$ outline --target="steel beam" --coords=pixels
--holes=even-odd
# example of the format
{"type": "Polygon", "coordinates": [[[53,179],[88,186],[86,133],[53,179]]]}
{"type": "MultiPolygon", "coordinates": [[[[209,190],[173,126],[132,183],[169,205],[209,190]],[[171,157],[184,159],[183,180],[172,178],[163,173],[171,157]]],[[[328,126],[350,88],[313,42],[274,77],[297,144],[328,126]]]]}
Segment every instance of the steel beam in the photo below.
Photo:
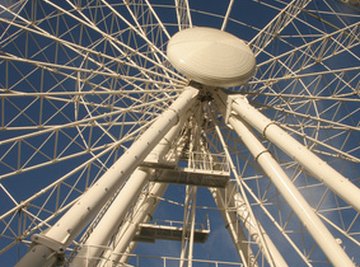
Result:
{"type": "Polygon", "coordinates": [[[225,116],[227,120],[233,111],[245,122],[262,134],[267,139],[304,167],[304,169],[308,171],[310,175],[322,182],[332,191],[358,211],[360,211],[360,189],[356,186],[348,179],[341,174],[320,158],[306,147],[291,136],[273,121],[268,118],[251,105],[250,105],[245,97],[241,95],[229,95],[222,91],[218,90],[214,93],[214,98],[217,103],[218,107],[222,106],[226,106],[227,111],[225,116]]]}
{"type": "MultiPolygon", "coordinates": [[[[240,258],[245,267],[251,266],[252,267],[257,267],[258,265],[255,257],[245,235],[239,220],[236,215],[236,211],[231,208],[235,207],[234,202],[229,198],[226,199],[227,194],[226,194],[224,189],[214,188],[208,188],[212,195],[216,204],[220,211],[223,217],[225,222],[227,223],[226,227],[231,237],[236,248],[240,258]]],[[[228,186],[229,187],[231,183],[229,183],[228,186]]]]}
{"type": "MultiPolygon", "coordinates": [[[[212,191],[216,203],[221,207],[224,205],[229,205],[236,208],[235,214],[227,212],[224,213],[228,219],[228,220],[233,218],[236,220],[237,215],[244,225],[244,228],[249,232],[252,239],[258,246],[267,260],[270,266],[276,266],[285,267],[288,265],[270,238],[264,230],[260,222],[256,220],[245,192],[240,180],[241,176],[238,174],[229,152],[228,147],[218,125],[216,123],[215,117],[210,106],[208,110],[215,124],[215,129],[229,162],[231,170],[236,178],[237,187],[239,192],[235,191],[235,187],[229,183],[227,187],[227,195],[221,190],[212,191]]],[[[242,259],[244,255],[242,248],[236,242],[236,246],[241,249],[237,251],[242,259]]],[[[221,105],[221,100],[219,103],[220,107],[224,109],[225,113],[225,105],[221,105]]],[[[240,238],[238,237],[233,237],[234,242],[240,238]]],[[[233,223],[229,224],[234,227],[233,223]]],[[[248,262],[246,259],[244,262],[248,262]]]]}
{"type": "Polygon", "coordinates": [[[280,35],[280,34],[297,16],[312,0],[294,0],[288,3],[286,7],[282,8],[280,12],[265,26],[262,29],[249,43],[252,48],[255,55],[259,54],[276,38],[280,35]]]}
{"type": "Polygon", "coordinates": [[[279,191],[289,205],[309,232],[315,241],[319,246],[332,264],[335,266],[355,266],[348,256],[340,246],[336,240],[298,190],[266,148],[261,143],[244,123],[234,116],[230,116],[229,122],[245,145],[249,150],[256,160],[257,162],[279,191]]]}
{"type": "MultiPolygon", "coordinates": [[[[239,193],[234,190],[234,184],[229,183],[227,187],[226,191],[220,189],[212,190],[213,197],[220,210],[222,210],[224,216],[232,219],[231,224],[234,224],[237,220],[241,221],[251,237],[259,245],[261,250],[263,250],[255,224],[250,217],[248,212],[244,204],[244,201],[239,193]],[[234,211],[229,212],[229,207],[233,208],[234,211]],[[238,219],[235,218],[237,213],[238,219]]],[[[268,250],[276,267],[286,267],[288,266],[286,262],[272,241],[270,237],[262,226],[260,222],[257,222],[263,237],[268,250]]],[[[250,257],[247,263],[250,266],[258,266],[246,243],[243,242],[246,240],[239,240],[239,237],[241,237],[241,228],[235,233],[230,233],[234,241],[236,240],[236,246],[241,249],[242,253],[246,253],[245,257],[250,257]]],[[[233,227],[238,227],[240,226],[233,225],[233,227]]]]}
{"type": "MultiPolygon", "coordinates": [[[[105,258],[104,262],[110,261],[116,263],[125,263],[128,257],[124,253],[130,252],[130,250],[127,250],[135,236],[138,229],[139,224],[145,222],[149,221],[151,219],[151,215],[155,209],[158,203],[157,198],[163,195],[167,187],[167,184],[154,183],[149,193],[138,206],[134,216],[124,223],[120,231],[118,239],[114,248],[112,252],[110,251],[102,257],[105,258]]],[[[107,266],[105,265],[98,265],[98,267],[103,266],[107,266]]]]}
{"type": "Polygon", "coordinates": [[[47,239],[59,244],[55,251],[53,247],[49,248],[45,242],[34,242],[33,246],[21,260],[17,263],[16,267],[29,267],[46,266],[48,261],[53,259],[57,253],[63,253],[64,248],[68,246],[80,232],[95,216],[107,201],[116,191],[143,160],[172,127],[178,122],[183,113],[189,109],[194,103],[199,90],[192,87],[186,87],[175,102],[163,113],[156,120],[126,152],[89,190],[85,192],[69,211],[64,214],[52,227],[42,234],[47,239]]]}
{"type": "MultiPolygon", "coordinates": [[[[135,203],[143,188],[155,171],[147,168],[138,167],[127,181],[112,203],[95,228],[93,229],[88,238],[70,265],[74,267],[85,266],[93,266],[96,262],[96,258],[100,255],[103,250],[102,247],[107,246],[112,236],[117,230],[127,212],[131,206],[135,203]]],[[[169,150],[171,144],[178,135],[183,125],[184,120],[181,120],[177,125],[172,128],[146,158],[145,161],[149,160],[157,162],[163,162],[165,156],[169,150]]]]}

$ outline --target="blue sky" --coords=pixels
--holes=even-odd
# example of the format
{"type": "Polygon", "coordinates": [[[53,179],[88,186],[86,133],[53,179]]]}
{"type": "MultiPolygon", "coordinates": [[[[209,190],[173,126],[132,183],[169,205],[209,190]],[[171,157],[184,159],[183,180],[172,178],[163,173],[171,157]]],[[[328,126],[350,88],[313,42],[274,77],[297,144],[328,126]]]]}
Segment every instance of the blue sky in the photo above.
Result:
{"type": "MultiPolygon", "coordinates": [[[[63,208],[94,183],[109,166],[127,150],[147,122],[152,120],[172,102],[186,82],[180,79],[160,52],[155,53],[143,38],[139,38],[128,25],[103,6],[95,8],[96,1],[78,1],[83,8],[81,15],[64,1],[52,1],[53,5],[40,1],[29,2],[0,0],[0,4],[20,14],[18,18],[0,9],[0,151],[0,250],[13,241],[18,231],[24,233],[25,242],[29,243],[31,234],[24,230],[43,231],[58,219],[49,217],[53,212],[63,208]],[[166,65],[170,78],[156,65],[157,60],[166,65]],[[20,201],[27,201],[26,210],[20,208],[20,201]],[[96,22],[97,31],[88,26],[89,22],[96,22]],[[146,58],[136,56],[132,48],[142,53],[146,58]],[[117,149],[111,149],[111,145],[117,142],[117,149]],[[140,92],[144,87],[151,93],[140,92]],[[146,71],[131,64],[141,65],[146,71]],[[61,8],[71,12],[65,15],[61,8]],[[13,19],[16,25],[8,26],[13,19]],[[130,48],[120,45],[127,42],[130,48]],[[26,64],[22,59],[33,60],[26,64]],[[28,94],[17,98],[18,93],[28,94]],[[28,24],[33,19],[36,23],[28,24]]],[[[359,72],[359,52],[358,40],[354,39],[351,46],[351,34],[333,35],[351,49],[325,59],[321,64],[315,64],[313,58],[304,56],[305,52],[319,57],[321,46],[312,46],[310,50],[296,48],[320,38],[325,33],[333,33],[347,26],[355,25],[359,20],[358,9],[347,6],[335,0],[315,1],[268,46],[257,58],[258,70],[250,85],[230,89],[247,95],[250,102],[271,118],[292,129],[293,136],[310,147],[324,159],[359,186],[359,128],[359,101],[354,88],[358,88],[359,72]],[[312,75],[298,79],[290,76],[310,74],[336,69],[338,74],[312,75]],[[282,55],[288,51],[294,51],[289,55],[283,55],[280,61],[272,60],[274,56],[282,55]],[[289,76],[290,78],[271,84],[272,80],[289,76]],[[315,101],[310,98],[317,95],[323,97],[315,101]],[[336,10],[340,16],[331,15],[332,10],[336,10]],[[353,70],[339,71],[343,68],[354,68],[353,70]],[[304,138],[303,133],[311,138],[304,138]],[[312,117],[303,116],[309,113],[312,117]]],[[[341,239],[349,255],[358,259],[356,244],[360,225],[358,214],[306,173],[299,175],[301,167],[264,139],[265,144],[282,165],[286,172],[307,198],[330,222],[326,223],[337,238],[341,239]],[[331,222],[353,235],[354,242],[330,226],[331,222]],[[343,211],[335,212],[330,209],[336,206],[342,207],[343,211]],[[321,197],[327,201],[319,204],[321,197]]],[[[306,253],[311,253],[313,240],[307,236],[297,235],[296,231],[302,228],[295,217],[286,226],[286,219],[294,217],[277,192],[235,136],[224,127],[224,133],[238,171],[257,197],[265,202],[275,219],[301,244],[306,243],[306,253]]],[[[207,243],[195,247],[194,258],[237,261],[238,257],[223,223],[223,219],[206,189],[200,187],[198,195],[198,221],[203,222],[209,216],[212,230],[207,243]]],[[[249,42],[289,1],[235,1],[225,30],[249,42]]],[[[190,1],[192,25],[220,28],[230,1],[209,0],[205,1],[190,1]]],[[[167,36],[149,10],[133,5],[131,10],[136,14],[148,37],[162,52],[166,50],[167,36]]],[[[250,197],[254,210],[285,254],[296,263],[301,261],[261,209],[255,199],[250,197]]],[[[178,31],[175,11],[172,7],[173,1],[150,1],[171,36],[178,31]]],[[[178,257],[179,242],[160,241],[153,244],[139,244],[135,251],[140,254],[162,253],[178,257]]],[[[182,207],[161,203],[153,219],[182,219],[182,207]]],[[[0,256],[0,262],[11,267],[27,250],[26,246],[18,244],[0,256]]],[[[170,186],[165,198],[183,203],[184,185],[170,186]]],[[[109,1],[132,25],[136,25],[128,9],[117,1],[109,1]]],[[[312,256],[315,260],[323,258],[316,248],[312,256]]],[[[336,47],[335,42],[328,46],[330,52],[336,47]]],[[[219,146],[218,140],[213,147],[219,146]]]]}

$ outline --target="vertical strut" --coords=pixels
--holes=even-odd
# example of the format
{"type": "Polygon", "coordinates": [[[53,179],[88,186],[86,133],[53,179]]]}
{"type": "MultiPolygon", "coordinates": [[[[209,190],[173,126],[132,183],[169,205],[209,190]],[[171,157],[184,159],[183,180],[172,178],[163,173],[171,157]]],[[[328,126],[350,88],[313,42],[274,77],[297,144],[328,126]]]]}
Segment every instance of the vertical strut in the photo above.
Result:
{"type": "Polygon", "coordinates": [[[196,194],[197,190],[196,186],[186,186],[186,191],[184,209],[184,221],[182,237],[181,244],[181,252],[179,264],[179,267],[184,267],[186,261],[188,267],[192,267],[193,240],[194,241],[195,220],[196,202],[196,194]]]}
{"type": "Polygon", "coordinates": [[[188,252],[188,267],[192,267],[193,252],[194,238],[195,229],[196,213],[196,197],[197,187],[193,187],[192,201],[191,206],[191,212],[190,219],[191,217],[191,222],[190,227],[191,225],[190,236],[188,252]]]}
{"type": "Polygon", "coordinates": [[[94,217],[110,197],[111,197],[124,181],[136,168],[156,145],[165,135],[179,120],[183,113],[191,107],[195,100],[198,93],[197,89],[188,86],[180,95],[176,101],[163,113],[157,119],[127,151],[123,156],[118,159],[115,163],[89,190],[85,192],[79,200],[45,233],[35,236],[35,244],[17,264],[16,267],[29,267],[46,266],[47,262],[54,259],[57,253],[63,253],[65,248],[70,244],[79,233],[94,217]]]}
{"type": "Polygon", "coordinates": [[[227,225],[226,227],[229,232],[232,239],[236,247],[240,257],[245,267],[249,266],[253,267],[257,267],[258,265],[256,261],[255,257],[250,246],[246,242],[247,239],[243,231],[240,221],[237,217],[236,213],[230,209],[235,206],[234,203],[231,203],[232,197],[227,202],[224,196],[226,196],[225,192],[221,189],[217,188],[209,188],[210,192],[211,192],[216,204],[220,210],[227,225]]]}
{"type": "Polygon", "coordinates": [[[190,8],[188,0],[174,0],[175,2],[176,14],[177,18],[178,26],[179,31],[189,27],[191,28],[192,26],[192,21],[191,17],[190,8]]]}
{"type": "MultiPolygon", "coordinates": [[[[108,250],[102,255],[103,261],[96,266],[101,267],[105,265],[109,262],[116,262],[125,263],[128,257],[125,253],[131,253],[132,249],[135,245],[135,241],[132,241],[134,238],[138,229],[138,225],[141,223],[146,223],[151,217],[151,215],[157,204],[157,197],[162,195],[166,188],[165,184],[157,184],[149,183],[149,192],[143,192],[136,204],[132,210],[131,216],[127,216],[122,223],[121,228],[117,229],[117,233],[112,236],[112,250],[108,250]]],[[[170,141],[174,138],[171,136],[178,132],[178,127],[174,127],[163,140],[163,142],[159,143],[156,148],[152,152],[146,159],[146,161],[157,162],[161,164],[168,160],[171,156],[171,161],[175,160],[176,162],[181,154],[186,143],[185,141],[187,138],[183,136],[177,141],[175,146],[171,151],[170,155],[162,155],[164,151],[169,151],[170,147],[170,141]]],[[[159,171],[158,176],[166,175],[164,171],[159,171]]],[[[186,115],[182,118],[185,122],[186,115]]],[[[183,121],[180,121],[180,125],[182,125],[183,121]]]]}

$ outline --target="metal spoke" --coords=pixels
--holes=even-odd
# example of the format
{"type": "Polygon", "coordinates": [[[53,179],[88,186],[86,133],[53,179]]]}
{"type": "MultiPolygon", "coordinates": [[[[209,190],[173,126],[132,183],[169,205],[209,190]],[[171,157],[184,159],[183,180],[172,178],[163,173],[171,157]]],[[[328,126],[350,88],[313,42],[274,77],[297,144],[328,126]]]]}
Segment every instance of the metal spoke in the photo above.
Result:
{"type": "Polygon", "coordinates": [[[359,264],[360,218],[358,195],[360,182],[359,65],[359,15],[353,1],[327,0],[322,1],[300,0],[207,0],[135,0],[64,0],[12,0],[0,2],[0,262],[8,266],[86,266],[199,266],[204,264],[215,266],[338,266],[359,264]]]}
{"type": "Polygon", "coordinates": [[[281,32],[292,20],[296,18],[297,14],[299,14],[312,0],[292,0],[286,7],[281,10],[279,14],[264,27],[250,42],[253,48],[254,54],[257,55],[263,51],[273,39],[275,39],[281,32]]]}

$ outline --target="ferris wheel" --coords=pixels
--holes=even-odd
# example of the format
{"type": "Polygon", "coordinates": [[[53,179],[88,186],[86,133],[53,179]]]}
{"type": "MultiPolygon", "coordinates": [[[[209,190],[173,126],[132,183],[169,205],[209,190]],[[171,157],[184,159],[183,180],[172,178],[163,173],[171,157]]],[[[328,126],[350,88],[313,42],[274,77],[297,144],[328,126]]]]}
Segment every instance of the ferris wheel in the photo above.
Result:
{"type": "Polygon", "coordinates": [[[3,266],[352,266],[360,265],[360,191],[359,187],[360,159],[360,65],[360,16],[359,1],[322,0],[222,0],[122,0],[63,0],[0,0],[0,261],[3,266]]]}

